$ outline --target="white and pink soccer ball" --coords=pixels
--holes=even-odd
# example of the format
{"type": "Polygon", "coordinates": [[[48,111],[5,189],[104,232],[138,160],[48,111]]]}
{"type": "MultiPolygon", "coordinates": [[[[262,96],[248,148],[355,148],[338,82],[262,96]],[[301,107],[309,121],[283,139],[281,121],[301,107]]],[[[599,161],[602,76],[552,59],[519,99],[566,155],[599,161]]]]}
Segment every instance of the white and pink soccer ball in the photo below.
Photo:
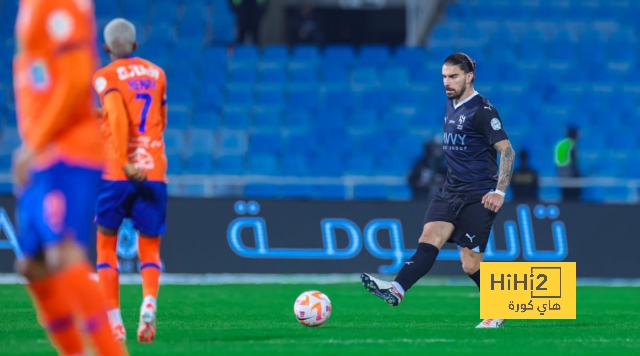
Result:
{"type": "Polygon", "coordinates": [[[318,291],[306,291],[297,298],[294,305],[294,312],[297,319],[303,325],[311,327],[316,327],[325,323],[329,318],[331,314],[331,303],[328,297],[324,294],[318,291]]]}

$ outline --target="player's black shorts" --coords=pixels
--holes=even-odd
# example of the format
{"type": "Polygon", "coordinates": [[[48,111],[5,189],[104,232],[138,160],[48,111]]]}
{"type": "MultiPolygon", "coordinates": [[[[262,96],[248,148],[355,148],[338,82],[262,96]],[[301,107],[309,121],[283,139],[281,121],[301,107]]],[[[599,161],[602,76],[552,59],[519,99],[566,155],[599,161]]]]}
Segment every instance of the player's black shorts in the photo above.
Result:
{"type": "Polygon", "coordinates": [[[454,224],[454,230],[451,236],[447,242],[451,243],[455,243],[461,247],[465,247],[477,253],[484,253],[490,234],[493,222],[497,214],[485,208],[481,201],[475,200],[471,202],[462,202],[457,199],[450,199],[445,192],[441,189],[432,200],[427,211],[424,224],[429,222],[442,221],[454,224]]]}

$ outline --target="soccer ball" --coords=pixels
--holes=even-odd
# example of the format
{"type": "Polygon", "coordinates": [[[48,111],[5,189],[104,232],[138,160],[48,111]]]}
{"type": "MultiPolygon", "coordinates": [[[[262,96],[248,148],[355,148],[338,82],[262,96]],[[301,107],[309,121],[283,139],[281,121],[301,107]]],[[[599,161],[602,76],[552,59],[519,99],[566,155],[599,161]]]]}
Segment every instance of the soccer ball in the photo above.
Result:
{"type": "Polygon", "coordinates": [[[328,320],[331,314],[331,303],[328,297],[324,294],[318,291],[306,291],[297,298],[294,305],[294,312],[297,319],[300,323],[306,326],[315,327],[322,325],[328,320]]]}

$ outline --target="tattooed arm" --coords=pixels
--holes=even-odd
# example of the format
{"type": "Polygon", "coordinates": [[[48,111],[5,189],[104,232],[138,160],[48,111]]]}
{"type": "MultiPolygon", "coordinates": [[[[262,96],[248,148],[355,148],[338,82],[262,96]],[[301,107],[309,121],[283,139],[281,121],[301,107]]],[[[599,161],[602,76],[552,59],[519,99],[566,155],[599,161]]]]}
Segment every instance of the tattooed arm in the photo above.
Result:
{"type": "MultiPolygon", "coordinates": [[[[501,155],[498,182],[496,190],[505,193],[510,184],[514,165],[515,153],[511,146],[510,142],[507,140],[503,140],[496,143],[494,146],[501,155]]],[[[482,202],[486,208],[494,212],[498,212],[504,202],[504,196],[498,193],[488,193],[483,198],[482,202]]]]}
{"type": "Polygon", "coordinates": [[[494,146],[501,155],[499,171],[499,177],[497,186],[497,190],[499,190],[506,193],[508,187],[511,181],[514,165],[515,153],[509,141],[504,139],[503,141],[497,142],[494,146]]]}

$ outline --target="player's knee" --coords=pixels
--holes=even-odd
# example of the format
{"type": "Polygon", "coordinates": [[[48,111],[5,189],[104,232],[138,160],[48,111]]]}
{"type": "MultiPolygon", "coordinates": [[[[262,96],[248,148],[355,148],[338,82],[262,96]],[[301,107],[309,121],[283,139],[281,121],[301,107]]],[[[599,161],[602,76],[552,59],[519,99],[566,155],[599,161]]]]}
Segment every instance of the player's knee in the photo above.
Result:
{"type": "Polygon", "coordinates": [[[472,260],[463,260],[462,263],[462,267],[465,273],[469,275],[471,275],[478,271],[480,268],[479,262],[472,260]]]}
{"type": "Polygon", "coordinates": [[[427,243],[435,246],[439,248],[443,246],[446,241],[448,237],[446,238],[439,233],[436,228],[435,228],[430,224],[425,224],[422,234],[419,240],[420,243],[427,243]]]}
{"type": "Polygon", "coordinates": [[[118,230],[116,230],[110,229],[100,225],[98,225],[98,232],[103,235],[111,237],[116,237],[118,233],[118,230]]]}

